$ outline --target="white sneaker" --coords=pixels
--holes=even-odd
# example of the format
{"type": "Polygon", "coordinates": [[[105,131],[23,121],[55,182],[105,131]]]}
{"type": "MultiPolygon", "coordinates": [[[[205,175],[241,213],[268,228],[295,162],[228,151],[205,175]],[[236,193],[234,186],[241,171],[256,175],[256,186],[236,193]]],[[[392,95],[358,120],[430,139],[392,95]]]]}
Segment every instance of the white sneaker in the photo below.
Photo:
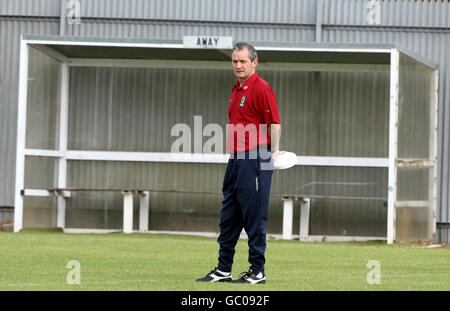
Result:
{"type": "Polygon", "coordinates": [[[266,280],[265,274],[261,272],[260,272],[256,275],[251,269],[247,272],[244,272],[240,274],[239,279],[231,281],[233,282],[231,283],[253,284],[264,284],[266,280]]]}
{"type": "Polygon", "coordinates": [[[229,273],[223,272],[218,270],[217,267],[215,269],[208,273],[205,277],[197,279],[196,281],[199,282],[230,282],[232,281],[232,277],[231,272],[229,273]]]}

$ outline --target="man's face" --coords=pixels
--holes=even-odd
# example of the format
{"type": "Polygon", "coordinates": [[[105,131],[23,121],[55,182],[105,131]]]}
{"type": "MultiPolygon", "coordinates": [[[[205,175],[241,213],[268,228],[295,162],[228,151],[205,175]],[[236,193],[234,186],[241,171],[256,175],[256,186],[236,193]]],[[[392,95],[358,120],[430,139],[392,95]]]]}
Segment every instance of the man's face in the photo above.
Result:
{"type": "Polygon", "coordinates": [[[233,51],[232,58],[233,69],[235,74],[241,82],[245,82],[255,71],[258,61],[258,59],[251,61],[249,57],[249,53],[248,48],[244,48],[243,50],[239,51],[233,51]]]}

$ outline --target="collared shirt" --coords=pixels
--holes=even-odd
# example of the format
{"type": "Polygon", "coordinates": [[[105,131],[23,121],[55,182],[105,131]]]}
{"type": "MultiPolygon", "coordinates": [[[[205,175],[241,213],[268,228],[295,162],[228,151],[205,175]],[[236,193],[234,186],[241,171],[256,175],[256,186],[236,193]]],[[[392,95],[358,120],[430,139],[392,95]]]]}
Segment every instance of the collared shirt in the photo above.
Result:
{"type": "Polygon", "coordinates": [[[270,85],[255,73],[241,86],[238,80],[233,88],[229,103],[228,116],[229,114],[229,123],[227,131],[227,153],[234,153],[254,149],[259,146],[270,145],[270,139],[267,134],[268,126],[273,123],[281,124],[275,95],[270,85]]]}

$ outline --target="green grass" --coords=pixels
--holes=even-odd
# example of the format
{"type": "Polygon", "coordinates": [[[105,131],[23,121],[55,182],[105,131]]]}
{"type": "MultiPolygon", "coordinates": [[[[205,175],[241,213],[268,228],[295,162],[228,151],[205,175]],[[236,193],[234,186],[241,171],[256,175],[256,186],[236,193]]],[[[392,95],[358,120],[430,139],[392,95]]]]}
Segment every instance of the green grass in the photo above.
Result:
{"type": "MultiPolygon", "coordinates": [[[[204,275],[217,264],[218,245],[215,238],[146,234],[67,234],[57,230],[27,229],[19,233],[0,233],[0,290],[126,290],[179,291],[194,290],[230,291],[250,290],[282,291],[297,290],[359,290],[450,290],[450,250],[419,248],[414,244],[389,246],[382,242],[353,242],[339,243],[329,242],[307,243],[296,241],[269,240],[267,244],[266,263],[267,284],[252,286],[247,285],[196,283],[195,279],[204,275]],[[70,260],[77,260],[81,266],[81,285],[69,285],[66,280],[70,269],[65,267],[70,260]],[[369,260],[379,260],[381,271],[381,284],[368,284],[366,278],[370,270],[366,266],[369,260]]],[[[246,240],[240,240],[237,246],[233,271],[235,277],[241,272],[248,269],[246,240]]]]}

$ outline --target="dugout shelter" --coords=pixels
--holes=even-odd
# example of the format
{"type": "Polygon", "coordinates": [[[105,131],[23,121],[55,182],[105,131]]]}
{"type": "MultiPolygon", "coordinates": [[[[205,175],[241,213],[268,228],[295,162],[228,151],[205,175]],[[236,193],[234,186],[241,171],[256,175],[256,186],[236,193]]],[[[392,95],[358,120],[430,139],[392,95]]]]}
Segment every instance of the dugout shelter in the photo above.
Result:
{"type": "MultiPolygon", "coordinates": [[[[20,57],[14,220],[15,233],[25,226],[52,226],[67,229],[123,229],[129,232],[135,230],[212,231],[217,227],[221,184],[227,159],[224,153],[205,153],[194,148],[175,157],[170,152],[174,140],[173,125],[182,123],[192,130],[192,140],[200,138],[204,147],[212,135],[207,129],[209,124],[226,124],[228,96],[235,81],[230,62],[231,48],[187,47],[183,40],[134,40],[76,37],[22,35],[20,57]],[[140,195],[140,207],[132,201],[132,193],[140,195]]],[[[277,95],[282,122],[281,149],[295,152],[298,156],[295,168],[273,174],[269,232],[280,233],[282,219],[294,219],[294,224],[307,226],[308,241],[334,237],[338,240],[355,239],[384,239],[389,243],[414,240],[434,241],[436,229],[436,187],[438,66],[396,45],[359,44],[252,42],[257,50],[259,60],[258,73],[269,82],[277,95]],[[297,212],[292,209],[297,199],[309,203],[308,208],[297,212]]]]}

